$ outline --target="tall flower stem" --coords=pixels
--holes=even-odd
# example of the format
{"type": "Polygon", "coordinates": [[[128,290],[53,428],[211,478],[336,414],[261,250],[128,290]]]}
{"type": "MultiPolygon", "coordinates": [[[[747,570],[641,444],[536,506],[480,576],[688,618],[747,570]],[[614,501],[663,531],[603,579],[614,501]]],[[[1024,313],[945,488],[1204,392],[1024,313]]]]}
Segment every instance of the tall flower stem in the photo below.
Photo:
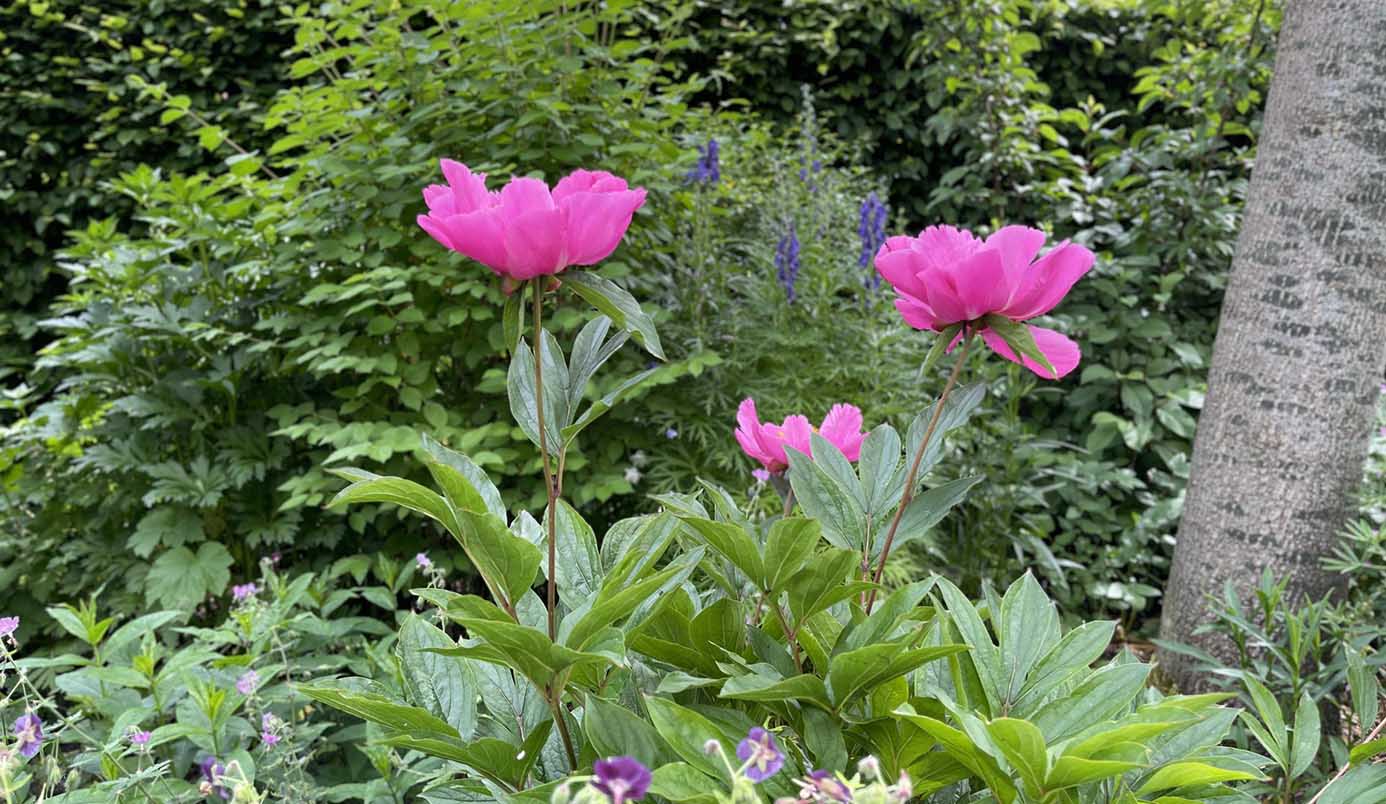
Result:
{"type": "MultiPolygon", "coordinates": [[[[914,490],[920,466],[941,418],[947,399],[956,385],[968,353],[971,334],[964,330],[963,338],[956,361],[937,402],[906,477],[900,503],[891,521],[872,580],[879,585],[882,579],[887,560],[904,513],[914,496],[914,490]]],[[[865,613],[870,614],[876,598],[876,589],[872,589],[866,600],[865,613]]]]}
{"type": "Polygon", "coordinates": [[[556,507],[558,499],[558,490],[552,468],[546,430],[542,364],[543,357],[542,302],[544,277],[532,279],[533,299],[535,377],[535,394],[539,440],[547,497],[546,515],[548,560],[547,569],[547,611],[548,633],[551,640],[557,640],[557,602],[555,569],[556,565],[556,507]]]}

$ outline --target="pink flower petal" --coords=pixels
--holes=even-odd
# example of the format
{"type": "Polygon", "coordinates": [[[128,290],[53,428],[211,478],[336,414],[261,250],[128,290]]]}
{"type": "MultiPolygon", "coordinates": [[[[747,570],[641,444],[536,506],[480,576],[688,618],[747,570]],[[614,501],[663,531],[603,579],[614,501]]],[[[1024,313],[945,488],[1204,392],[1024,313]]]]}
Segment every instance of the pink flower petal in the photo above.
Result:
{"type": "Polygon", "coordinates": [[[860,454],[861,445],[866,435],[862,431],[863,417],[860,409],[853,405],[841,403],[833,406],[823,421],[819,431],[822,436],[843,452],[849,461],[856,461],[860,454]]]}
{"type": "Polygon", "coordinates": [[[559,272],[567,265],[566,238],[562,211],[556,208],[544,209],[529,210],[513,218],[501,212],[504,231],[503,241],[506,257],[503,273],[517,280],[526,280],[541,275],[551,275],[559,272]]]}
{"type": "Polygon", "coordinates": [[[424,188],[423,195],[427,206],[430,212],[441,217],[446,217],[456,213],[453,190],[447,185],[432,184],[424,188]]]}
{"type": "Polygon", "coordinates": [[[1046,254],[1028,269],[1021,285],[1001,313],[1015,320],[1025,320],[1049,312],[1061,301],[1077,280],[1083,276],[1092,266],[1095,258],[1092,252],[1083,246],[1064,241],[1046,254]]]}
{"type": "Polygon", "coordinates": [[[914,248],[924,253],[928,261],[933,267],[946,269],[960,262],[970,256],[982,246],[982,242],[967,230],[947,225],[936,225],[925,228],[915,240],[914,248]]]}
{"type": "Polygon", "coordinates": [[[448,231],[436,220],[428,215],[418,215],[415,220],[426,232],[447,249],[456,251],[448,231]]]}
{"type": "Polygon", "coordinates": [[[1037,346],[1057,372],[1057,376],[1052,375],[1043,367],[1028,357],[1018,359],[1016,355],[999,335],[989,329],[982,332],[982,337],[990,348],[1005,359],[1021,364],[1039,376],[1046,379],[1056,379],[1067,375],[1079,364],[1081,355],[1080,348],[1075,342],[1055,330],[1030,325],[1029,329],[1036,342],[1037,346]]]}
{"type": "Polygon", "coordinates": [[[513,179],[502,188],[500,196],[500,207],[508,222],[530,212],[555,209],[548,186],[542,180],[525,177],[518,177],[513,179]]]}
{"type": "Polygon", "coordinates": [[[783,445],[793,448],[807,456],[811,456],[811,438],[813,431],[812,425],[805,416],[796,414],[786,418],[783,424],[778,430],[778,436],[783,445]]]}
{"type": "Polygon", "coordinates": [[[494,209],[485,209],[441,219],[433,216],[420,216],[418,220],[422,227],[449,248],[487,266],[497,273],[505,273],[507,258],[504,233],[499,212],[494,209]],[[446,243],[434,229],[440,230],[448,238],[446,243]]]}
{"type": "Polygon", "coordinates": [[[985,246],[995,248],[1000,251],[1012,291],[1018,289],[1027,270],[1045,241],[1045,235],[1041,230],[1019,225],[1012,225],[1001,228],[985,239],[985,246]]]}
{"type": "Polygon", "coordinates": [[[583,192],[613,192],[626,191],[628,186],[625,180],[605,171],[590,171],[579,169],[558,181],[553,190],[552,196],[555,203],[561,203],[563,199],[573,194],[583,192]]]}
{"type": "Polygon", "coordinates": [[[491,197],[485,186],[485,174],[473,174],[466,165],[450,159],[441,159],[440,165],[454,196],[454,213],[471,212],[491,205],[491,197]]]}
{"type": "Polygon", "coordinates": [[[777,461],[774,455],[766,446],[763,439],[764,426],[759,420],[754,400],[748,397],[739,406],[737,415],[738,427],[734,434],[738,442],[748,456],[760,462],[770,471],[781,471],[784,467],[783,461],[777,461]]]}
{"type": "Polygon", "coordinates": [[[943,327],[957,322],[970,320],[966,306],[954,284],[954,275],[948,270],[931,267],[920,275],[926,290],[925,301],[934,314],[934,327],[943,327]]]}
{"type": "Polygon", "coordinates": [[[964,319],[975,320],[999,309],[1005,305],[1011,295],[1011,288],[1000,250],[985,248],[976,252],[948,272],[964,309],[964,319]]]}
{"type": "Polygon", "coordinates": [[[613,252],[629,227],[634,213],[645,201],[645,189],[639,189],[632,191],[566,193],[560,201],[560,207],[565,214],[568,262],[575,265],[590,265],[601,261],[613,252]]]}
{"type": "Polygon", "coordinates": [[[925,287],[918,275],[927,265],[922,254],[909,247],[910,238],[896,237],[887,241],[878,251],[875,257],[876,270],[899,292],[921,300],[925,297],[925,287]],[[902,248],[891,248],[891,241],[905,241],[902,248]]]}
{"type": "Polygon", "coordinates": [[[895,307],[907,323],[914,328],[924,330],[937,329],[933,312],[927,305],[911,296],[902,296],[895,301],[895,307]]]}

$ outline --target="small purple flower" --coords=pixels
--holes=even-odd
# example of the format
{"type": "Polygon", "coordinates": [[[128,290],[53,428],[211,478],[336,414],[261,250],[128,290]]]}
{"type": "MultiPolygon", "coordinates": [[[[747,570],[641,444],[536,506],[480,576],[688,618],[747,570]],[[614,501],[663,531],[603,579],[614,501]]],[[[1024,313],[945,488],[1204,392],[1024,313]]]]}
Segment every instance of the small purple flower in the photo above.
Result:
{"type": "MultiPolygon", "coordinates": [[[[879,199],[874,191],[861,203],[858,232],[862,247],[858,261],[861,268],[869,268],[872,259],[886,240],[885,227],[888,211],[886,207],[879,199]]],[[[863,279],[864,285],[870,289],[877,289],[880,285],[881,278],[878,272],[872,271],[863,279]]]]}
{"type": "Polygon", "coordinates": [[[665,430],[665,437],[670,440],[677,439],[680,433],[674,428],[671,427],[665,430]]]}
{"type": "Polygon", "coordinates": [[[31,758],[38,753],[44,738],[42,723],[39,717],[31,711],[17,717],[12,730],[17,737],[17,750],[24,758],[31,758]]]}
{"type": "Polygon", "coordinates": [[[421,552],[416,555],[415,559],[418,567],[425,570],[431,568],[433,563],[427,554],[421,552]]]}
{"type": "Polygon", "coordinates": [[[147,745],[151,739],[152,733],[146,730],[137,730],[130,733],[128,738],[131,744],[136,746],[143,747],[147,745]]]}
{"type": "Polygon", "coordinates": [[[761,727],[754,727],[737,746],[737,756],[744,764],[746,777],[753,782],[758,783],[776,774],[784,765],[784,756],[771,734],[761,727]]]}
{"type": "Polygon", "coordinates": [[[806,779],[799,780],[800,790],[800,798],[807,801],[824,802],[852,802],[853,798],[851,790],[829,770],[816,770],[811,772],[806,779]]]}
{"type": "Polygon", "coordinates": [[[271,731],[266,730],[261,732],[262,743],[267,747],[273,747],[280,741],[280,737],[271,731]]]}
{"type": "Polygon", "coordinates": [[[13,642],[13,633],[18,629],[21,619],[17,616],[8,616],[6,617],[0,617],[0,639],[8,638],[13,642]]]}
{"type": "Polygon", "coordinates": [[[693,168],[686,174],[685,179],[688,183],[705,184],[716,184],[720,182],[719,143],[715,138],[710,138],[706,146],[699,148],[699,159],[693,168]]]}
{"type": "Polygon", "coordinates": [[[612,804],[623,804],[628,801],[638,801],[644,797],[652,781],[652,775],[649,769],[632,756],[619,756],[597,761],[594,765],[594,775],[593,786],[608,797],[612,804]]]}
{"type": "Polygon", "coordinates": [[[280,563],[282,556],[280,551],[276,550],[270,554],[269,559],[271,565],[276,566],[280,563]]]}
{"type": "Polygon", "coordinates": [[[255,583],[251,582],[246,584],[234,585],[232,589],[233,599],[236,601],[242,601],[257,595],[259,591],[258,587],[255,583]]]}
{"type": "Polygon", "coordinates": [[[791,221],[787,230],[778,243],[774,262],[777,278],[784,287],[790,303],[794,303],[796,296],[795,286],[800,268],[800,245],[796,232],[794,223],[791,221]]]}
{"type": "Polygon", "coordinates": [[[769,471],[763,468],[758,468],[752,471],[753,478],[758,482],[762,484],[768,482],[770,478],[770,474],[769,471]]]}
{"type": "Polygon", "coordinates": [[[199,762],[199,766],[202,778],[201,788],[209,794],[213,794],[223,799],[230,799],[230,790],[221,784],[226,768],[212,756],[208,756],[199,762]]]}
{"type": "Polygon", "coordinates": [[[258,687],[260,682],[260,678],[255,670],[251,669],[242,674],[237,680],[235,686],[238,692],[245,696],[249,696],[253,694],[258,687]]]}

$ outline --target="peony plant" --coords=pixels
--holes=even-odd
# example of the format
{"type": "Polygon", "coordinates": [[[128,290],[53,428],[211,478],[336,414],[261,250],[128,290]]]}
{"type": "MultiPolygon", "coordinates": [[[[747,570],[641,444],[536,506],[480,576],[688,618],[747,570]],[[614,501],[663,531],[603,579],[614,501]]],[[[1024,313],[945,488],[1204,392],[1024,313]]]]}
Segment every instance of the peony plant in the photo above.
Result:
{"type": "Polygon", "coordinates": [[[614,252],[647,197],[606,171],[577,171],[553,185],[518,177],[496,192],[463,164],[444,160],[446,184],[426,187],[420,226],[440,244],[496,272],[508,297],[503,316],[511,357],[506,383],[515,423],[537,447],[548,494],[541,513],[516,509],[470,457],[422,433],[420,456],[434,487],[356,469],[338,471],[349,483],[331,504],[391,503],[424,515],[461,546],[477,572],[479,594],[430,587],[413,590],[433,622],[413,618],[398,636],[396,679],[324,678],[301,689],[312,698],[372,722],[379,746],[447,759],[422,792],[430,800],[668,802],[901,801],[934,795],[1003,802],[1134,802],[1233,794],[1232,783],[1261,776],[1262,757],[1219,747],[1236,713],[1219,705],[1224,696],[1164,696],[1145,686],[1150,668],[1129,655],[1103,660],[1116,624],[1095,621],[1064,631],[1053,604],[1030,574],[975,604],[947,579],[931,575],[891,589],[881,582],[891,551],[926,535],[981,478],[969,477],[929,485],[948,433],[966,425],[988,392],[984,385],[959,382],[975,341],[1049,379],[1060,379],[1078,365],[1079,349],[1066,335],[1028,323],[1052,309],[1094,262],[1090,251],[1067,241],[1038,256],[1046,237],[1037,228],[1005,227],[985,239],[947,226],[885,239],[875,261],[906,323],[935,334],[926,364],[952,352],[956,360],[937,401],[915,417],[903,435],[885,422],[865,431],[863,410],[847,402],[832,407],[816,428],[805,414],[762,422],[754,399],[742,402],[729,433],[785,498],[782,515],[749,515],[730,492],[705,481],[696,492],[658,495],[658,512],[617,521],[602,538],[563,497],[568,452],[586,427],[642,383],[646,372],[589,391],[599,370],[630,338],[659,360],[663,358],[653,321],[630,294],[589,269],[614,252]],[[543,326],[546,314],[575,300],[596,312],[566,350],[543,326]]]}

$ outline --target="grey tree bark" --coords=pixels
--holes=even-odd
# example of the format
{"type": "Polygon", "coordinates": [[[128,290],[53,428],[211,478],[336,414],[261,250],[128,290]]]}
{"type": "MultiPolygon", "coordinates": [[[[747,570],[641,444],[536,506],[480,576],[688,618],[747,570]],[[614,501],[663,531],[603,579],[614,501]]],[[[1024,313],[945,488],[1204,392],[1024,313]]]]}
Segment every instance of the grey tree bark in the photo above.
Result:
{"type": "MultiPolygon", "coordinates": [[[[1386,354],[1382,339],[1386,332],[1386,0],[1288,0],[1256,163],[1215,344],[1206,402],[1197,430],[1191,475],[1163,611],[1161,637],[1196,644],[1217,654],[1228,650],[1209,636],[1193,637],[1193,629],[1204,620],[1206,595],[1219,593],[1229,579],[1246,596],[1265,567],[1290,579],[1291,594],[1317,598],[1335,589],[1338,579],[1320,568],[1350,514],[1367,447],[1386,354]]],[[[1166,651],[1161,660],[1180,686],[1193,686],[1187,661],[1166,651]]]]}

